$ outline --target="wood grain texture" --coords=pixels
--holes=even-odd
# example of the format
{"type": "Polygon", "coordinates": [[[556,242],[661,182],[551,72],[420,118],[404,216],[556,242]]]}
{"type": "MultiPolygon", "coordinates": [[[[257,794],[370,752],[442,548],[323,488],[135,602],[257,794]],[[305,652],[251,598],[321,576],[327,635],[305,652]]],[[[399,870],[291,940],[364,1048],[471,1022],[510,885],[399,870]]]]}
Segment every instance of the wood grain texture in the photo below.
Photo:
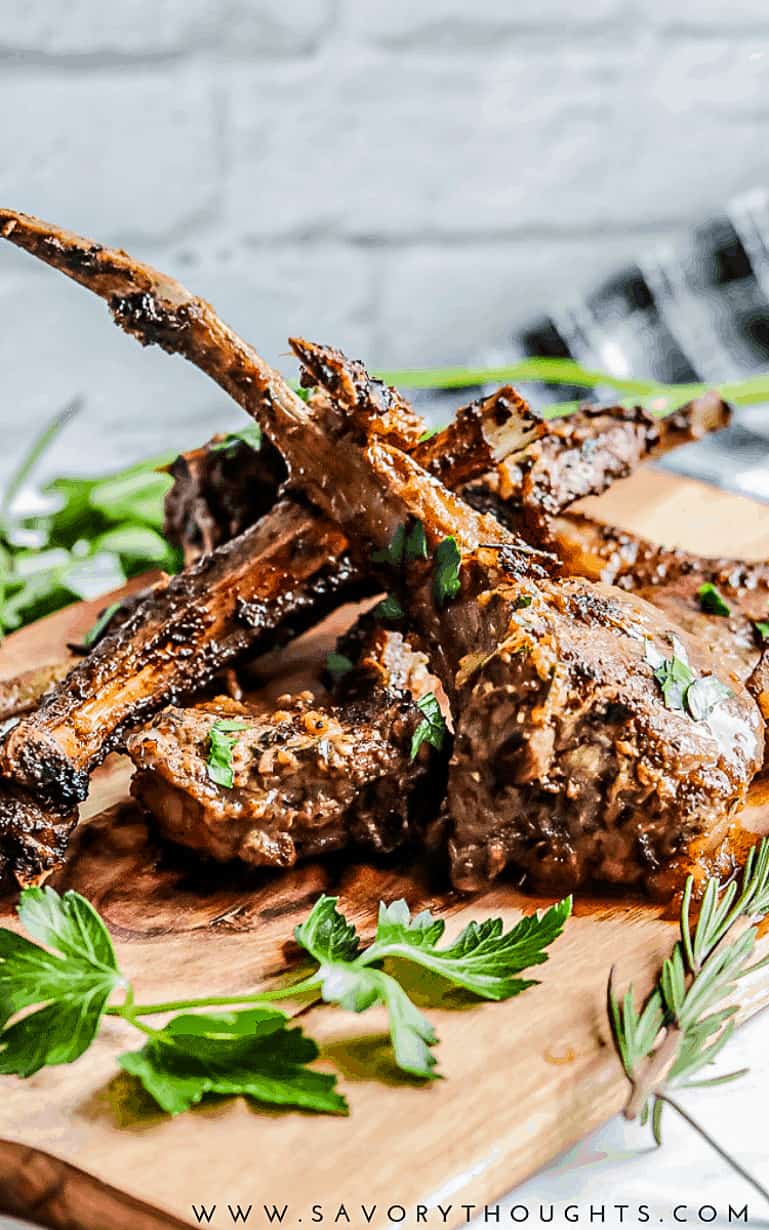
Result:
{"type": "MultiPolygon", "coordinates": [[[[391,1064],[383,1014],[376,1010],[359,1017],[316,1006],[304,1012],[302,1021],[340,1072],[351,1107],[350,1119],[261,1111],[241,1100],[220,1101],[173,1120],[159,1114],[115,1064],[116,1054],[136,1038],[119,1020],[108,1019],[93,1049],[74,1066],[43,1071],[27,1082],[3,1079],[0,1097],[0,1207],[57,1228],[147,1230],[197,1224],[191,1205],[217,1204],[211,1226],[232,1225],[227,1204],[255,1205],[251,1224],[264,1224],[262,1204],[290,1205],[286,1223],[309,1222],[312,1203],[324,1204],[328,1221],[343,1202],[354,1226],[364,1224],[359,1205],[378,1205],[370,1225],[383,1226],[388,1204],[403,1204],[412,1218],[417,1204],[454,1206],[446,1225],[463,1223],[462,1203],[481,1205],[497,1197],[620,1109],[627,1089],[606,1031],[605,990],[609,967],[643,992],[675,936],[675,924],[646,901],[579,899],[573,919],[540,974],[542,985],[505,1004],[453,1009],[445,1002],[428,1010],[440,1034],[439,1065],[447,1079],[425,1087],[403,1080],[391,1064]]],[[[401,896],[446,916],[450,934],[471,918],[501,913],[507,925],[542,902],[505,883],[474,899],[448,892],[442,870],[392,863],[352,865],[339,858],[278,874],[206,867],[155,842],[143,819],[126,800],[127,764],[115,756],[95,776],[85,825],[55,886],[76,888],[92,899],[114,933],[119,959],[143,1000],[257,988],[299,961],[291,930],[321,891],[334,891],[365,934],[372,931],[378,900],[401,896]]],[[[594,509],[666,543],[757,558],[769,553],[769,508],[651,470],[621,484],[594,509]]],[[[0,677],[53,658],[92,623],[99,602],[63,611],[11,637],[0,652],[0,677]]],[[[341,614],[265,665],[265,689],[273,693],[307,683],[348,614],[341,614]]],[[[743,1013],[748,1016],[769,1001],[769,969],[746,983],[743,1013]]],[[[769,830],[769,788],[759,782],[750,801],[751,828],[769,830]]],[[[13,900],[0,901],[1,922],[12,924],[13,900]]]]}

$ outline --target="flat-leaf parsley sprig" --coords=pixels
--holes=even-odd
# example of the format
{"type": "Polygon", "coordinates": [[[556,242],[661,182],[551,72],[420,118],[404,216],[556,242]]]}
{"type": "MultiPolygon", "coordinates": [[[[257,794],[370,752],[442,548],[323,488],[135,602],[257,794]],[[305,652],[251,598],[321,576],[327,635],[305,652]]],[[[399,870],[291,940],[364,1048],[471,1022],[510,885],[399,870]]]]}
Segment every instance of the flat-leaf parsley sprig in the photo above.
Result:
{"type": "Polygon", "coordinates": [[[651,1122],[656,1143],[661,1144],[661,1118],[665,1105],[672,1107],[712,1145],[720,1155],[769,1201],[769,1192],[739,1165],[670,1095],[675,1090],[722,1084],[744,1074],[744,1070],[709,1077],[702,1072],[715,1061],[731,1037],[738,1008],[736,998],[740,981],[769,962],[769,956],[757,962],[753,958],[759,921],[769,912],[769,840],[764,839],[750,851],[740,880],[721,885],[715,877],[708,880],[695,922],[692,917],[694,877],[688,876],[681,903],[680,938],[662,967],[656,984],[639,1009],[630,986],[620,1002],[614,991],[614,970],[608,985],[608,1011],[614,1044],[632,1089],[624,1111],[625,1118],[651,1122]]]}
{"type": "Polygon", "coordinates": [[[404,964],[442,979],[444,983],[487,1000],[507,1000],[533,984],[522,972],[547,960],[547,947],[559,936],[572,909],[568,898],[543,913],[526,916],[507,932],[500,918],[470,923],[451,944],[440,946],[446,924],[426,910],[412,917],[404,900],[380,907],[374,943],[363,947],[356,929],[337,908],[337,899],[323,895],[294,934],[298,943],[318,965],[314,971],[291,984],[266,991],[147,1004],[137,1004],[132,985],[119,968],[109,932],[93,905],[74,891],[61,896],[51,888],[31,888],[22,892],[18,916],[31,938],[0,928],[0,1073],[29,1077],[44,1067],[77,1061],[95,1040],[103,1016],[118,1017],[144,1035],[142,1048],[118,1056],[119,1066],[136,1078],[161,1108],[172,1115],[187,1110],[209,1094],[247,1096],[261,1103],[329,1113],[347,1113],[347,1103],[336,1087],[336,1076],[308,1066],[319,1056],[318,1046],[273,1002],[303,995],[361,1013],[376,1003],[387,1009],[395,1062],[405,1073],[422,1078],[434,1077],[436,1032],[408,995],[399,975],[404,964]],[[154,1028],[146,1018],[177,1013],[160,1028],[154,1028]]]}

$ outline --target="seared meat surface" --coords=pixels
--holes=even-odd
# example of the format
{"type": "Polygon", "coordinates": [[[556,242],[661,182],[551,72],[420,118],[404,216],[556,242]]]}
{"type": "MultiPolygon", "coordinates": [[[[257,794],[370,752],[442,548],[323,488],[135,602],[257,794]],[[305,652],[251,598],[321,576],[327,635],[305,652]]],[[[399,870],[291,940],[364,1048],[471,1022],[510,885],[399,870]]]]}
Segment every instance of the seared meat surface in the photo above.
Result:
{"type": "Polygon", "coordinates": [[[277,501],[279,489],[286,476],[285,466],[277,450],[265,439],[256,448],[246,440],[219,435],[202,447],[180,454],[168,469],[175,480],[165,499],[164,533],[171,544],[182,549],[185,564],[194,563],[201,555],[209,554],[218,546],[238,536],[268,512],[277,501]]]}
{"type": "Polygon", "coordinates": [[[745,680],[756,665],[762,646],[755,624],[766,619],[769,609],[769,563],[703,557],[675,548],[665,548],[631,533],[601,524],[587,517],[572,514],[554,519],[552,529],[566,573],[607,581],[647,599],[693,635],[710,644],[714,654],[745,680]],[[703,611],[698,592],[705,583],[714,585],[730,609],[728,617],[703,611]]]}
{"type": "Polygon", "coordinates": [[[717,666],[709,652],[648,603],[619,589],[576,579],[554,580],[525,544],[451,494],[405,454],[373,436],[365,446],[341,448],[297,399],[293,404],[263,402],[262,424],[286,457],[292,477],[367,550],[384,547],[410,518],[423,522],[431,555],[449,537],[457,544],[459,592],[448,601],[437,596],[431,562],[415,560],[400,580],[402,599],[426,643],[452,703],[457,734],[447,797],[453,877],[458,888],[480,888],[512,861],[540,885],[580,884],[591,877],[634,884],[659,878],[670,859],[687,851],[697,839],[717,849],[763,757],[763,723],[758,708],[737,677],[717,666]],[[650,661],[668,660],[686,657],[696,678],[712,676],[731,693],[702,720],[669,706],[650,661]]]}
{"type": "MultiPolygon", "coordinates": [[[[424,742],[412,761],[411,742],[422,715],[410,695],[387,678],[387,634],[379,634],[378,643],[369,645],[353,681],[346,677],[344,702],[333,705],[320,703],[309,692],[279,697],[276,711],[264,713],[222,698],[194,708],[168,707],[146,728],[130,736],[126,747],[137,768],[131,791],[150,810],[163,836],[223,861],[235,859],[254,865],[290,866],[298,859],[356,845],[389,853],[411,836],[415,811],[422,824],[427,817],[425,794],[414,808],[414,795],[438,754],[424,742]],[[212,730],[222,721],[240,726],[230,734],[232,785],[213,782],[208,766],[212,730]]],[[[403,645],[394,648],[394,660],[404,662],[403,645]]]]}

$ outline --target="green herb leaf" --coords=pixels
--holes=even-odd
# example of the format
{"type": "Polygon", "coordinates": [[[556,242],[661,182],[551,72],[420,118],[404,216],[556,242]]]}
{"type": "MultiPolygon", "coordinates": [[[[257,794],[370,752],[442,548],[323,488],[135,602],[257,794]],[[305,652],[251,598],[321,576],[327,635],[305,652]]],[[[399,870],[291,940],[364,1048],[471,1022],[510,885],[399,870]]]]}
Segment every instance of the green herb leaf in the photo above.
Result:
{"type": "Polygon", "coordinates": [[[428,557],[427,543],[423,524],[420,520],[416,520],[408,532],[403,524],[398,527],[388,547],[376,550],[371,553],[372,562],[385,563],[398,568],[405,562],[428,557]]]}
{"type": "Polygon", "coordinates": [[[526,989],[532,982],[516,976],[524,969],[548,959],[544,950],[561,932],[572,907],[569,898],[541,915],[526,917],[505,934],[500,918],[467,925],[455,942],[443,949],[437,947],[446,925],[426,910],[412,918],[404,900],[380,908],[375,942],[361,951],[357,932],[337,909],[337,898],[322,897],[304,925],[296,929],[296,940],[320,963],[317,975],[323,999],[359,1013],[378,1003],[387,1006],[394,1054],[399,1068],[422,1079],[434,1076],[435,1059],[430,1050],[437,1040],[433,1028],[410,1000],[397,978],[380,967],[385,960],[405,961],[445,980],[453,985],[490,1000],[503,1000],[526,989]]]}
{"type": "Polygon", "coordinates": [[[677,637],[672,636],[673,652],[671,658],[666,658],[656,648],[650,640],[646,641],[646,659],[653,668],[655,678],[661,687],[666,707],[675,710],[683,710],[686,691],[690,684],[694,682],[695,676],[689,665],[686,650],[677,637]]]}
{"type": "Polygon", "coordinates": [[[422,744],[426,742],[438,750],[442,749],[446,733],[446,727],[439,704],[434,694],[430,691],[417,701],[417,708],[422,712],[424,716],[417,726],[412,737],[410,751],[410,760],[414,760],[422,744]]]}
{"type": "Polygon", "coordinates": [[[731,614],[731,609],[724,599],[715,585],[709,582],[705,582],[698,588],[697,593],[701,610],[706,613],[726,617],[731,614]]]}
{"type": "Polygon", "coordinates": [[[397,621],[403,619],[405,614],[399,601],[394,595],[389,595],[377,603],[372,612],[375,617],[390,621],[397,621]]]}
{"type": "Polygon", "coordinates": [[[324,895],[318,899],[306,921],[295,928],[295,937],[298,944],[304,948],[321,964],[332,962],[353,960],[359,952],[359,940],[355,926],[349,923],[337,909],[338,898],[324,895]]]}
{"type": "Polygon", "coordinates": [[[110,937],[96,911],[82,896],[71,891],[60,897],[52,888],[34,888],[23,891],[18,913],[25,928],[48,948],[44,948],[9,930],[0,930],[0,1073],[30,1076],[44,1066],[73,1062],[91,1045],[110,994],[125,982],[118,968],[110,937]],[[34,1007],[34,1011],[9,1024],[18,1013],[34,1007]]]}
{"type": "Polygon", "coordinates": [[[425,533],[424,526],[421,520],[417,520],[412,527],[407,536],[405,546],[405,559],[408,561],[413,561],[420,558],[424,559],[428,559],[428,551],[425,533]]]}
{"type": "Polygon", "coordinates": [[[100,639],[104,631],[114,616],[121,608],[121,601],[117,600],[105,608],[92,626],[86,633],[83,638],[83,645],[90,648],[100,639]]]}
{"type": "Polygon", "coordinates": [[[685,698],[687,710],[695,721],[703,721],[707,719],[718,705],[734,695],[733,690],[714,676],[710,675],[696,680],[687,689],[685,698]]]}
{"type": "Polygon", "coordinates": [[[242,443],[247,445],[257,453],[261,448],[263,438],[261,429],[258,424],[254,423],[233,432],[229,433],[221,440],[210,445],[211,452],[223,451],[234,452],[238,445],[242,443]]]}
{"type": "Polygon", "coordinates": [[[354,664],[352,660],[345,655],[332,650],[326,655],[325,666],[327,671],[336,679],[340,678],[354,669],[354,664]]]}
{"type": "Polygon", "coordinates": [[[461,561],[461,556],[454,537],[447,537],[439,543],[435,553],[433,575],[433,593],[438,606],[442,607],[459,592],[461,583],[459,572],[461,561]]]}
{"type": "Polygon", "coordinates": [[[398,901],[389,906],[380,905],[378,928],[374,945],[368,951],[369,959],[399,958],[429,970],[454,985],[486,999],[503,1000],[518,994],[533,982],[516,977],[524,970],[547,961],[547,948],[561,933],[572,908],[571,898],[567,897],[540,915],[536,913],[524,917],[506,933],[501,918],[493,918],[480,923],[470,922],[453,943],[442,949],[436,946],[444,931],[444,923],[425,911],[412,918],[405,901],[398,901]]]}
{"type": "Polygon", "coordinates": [[[396,530],[388,547],[377,549],[371,552],[371,561],[378,563],[385,563],[395,567],[399,566],[403,562],[406,538],[405,525],[400,525],[396,530]]]}
{"type": "Polygon", "coordinates": [[[424,431],[418,438],[417,443],[423,443],[434,437],[438,433],[438,428],[431,428],[424,431]]]}
{"type": "Polygon", "coordinates": [[[685,648],[676,636],[672,634],[671,639],[673,651],[671,658],[666,658],[647,637],[645,643],[645,659],[652,666],[655,678],[661,687],[666,707],[674,710],[685,711],[696,721],[706,720],[718,705],[733,695],[733,691],[714,676],[705,676],[697,679],[689,665],[685,648]]]}
{"type": "Polygon", "coordinates": [[[347,1112],[346,1100],[335,1090],[336,1077],[309,1069],[306,1065],[318,1057],[318,1047],[298,1029],[287,1029],[287,1015],[268,1005],[236,1012],[204,1015],[184,1014],[174,1017],[163,1030],[156,1033],[140,1051],[123,1054],[117,1059],[123,1069],[137,1078],[162,1109],[173,1116],[187,1110],[209,1094],[244,1095],[260,1103],[338,1114],[347,1112]]]}
{"type": "Polygon", "coordinates": [[[217,719],[209,731],[209,752],[206,764],[209,779],[224,788],[233,789],[234,773],[232,766],[232,752],[238,740],[238,733],[248,728],[248,723],[239,720],[227,719],[217,719]]]}
{"type": "Polygon", "coordinates": [[[762,641],[769,640],[769,620],[765,621],[761,620],[759,621],[754,621],[754,626],[762,641]]]}

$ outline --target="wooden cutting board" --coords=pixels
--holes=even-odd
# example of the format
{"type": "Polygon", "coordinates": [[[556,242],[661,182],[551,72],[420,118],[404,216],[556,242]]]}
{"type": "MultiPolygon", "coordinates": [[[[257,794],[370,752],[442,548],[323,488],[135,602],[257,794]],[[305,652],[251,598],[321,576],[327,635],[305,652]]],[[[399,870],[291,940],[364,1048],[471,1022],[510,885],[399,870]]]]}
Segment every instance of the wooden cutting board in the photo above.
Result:
{"type": "MultiPolygon", "coordinates": [[[[401,1079],[390,1059],[382,1013],[357,1016],[321,1006],[304,1012],[304,1024],[339,1071],[352,1110],[349,1119],[260,1111],[240,1099],[213,1104],[171,1120],[154,1110],[116,1066],[115,1054],[136,1042],[131,1029],[109,1019],[93,1049],[72,1067],[45,1070],[27,1082],[0,1077],[0,1207],[50,1226],[95,1230],[148,1230],[197,1224],[192,1206],[217,1205],[210,1226],[233,1225],[227,1206],[254,1205],[249,1224],[266,1224],[262,1205],[289,1206],[286,1223],[312,1222],[311,1205],[322,1205],[328,1224],[343,1203],[354,1225],[385,1225],[388,1205],[404,1205],[413,1223],[417,1205],[452,1207],[446,1225],[464,1223],[463,1205],[489,1203],[620,1109],[627,1089],[608,1037],[604,993],[610,966],[642,993],[676,937],[676,925],[643,900],[578,899],[573,919],[540,974],[542,985],[505,1004],[428,1009],[440,1035],[439,1061],[446,1079],[424,1087],[401,1079]]],[[[378,901],[405,896],[413,908],[429,907],[447,918],[449,933],[473,919],[500,913],[508,926],[523,912],[544,904],[503,883],[475,898],[460,897],[424,868],[347,863],[339,858],[278,874],[211,869],[156,845],[143,820],[127,801],[128,764],[115,756],[96,774],[86,812],[89,819],[56,886],[77,889],[92,900],[112,929],[120,961],[144,1000],[254,989],[296,961],[291,932],[321,891],[333,892],[364,933],[371,933],[378,901]]],[[[605,517],[671,545],[756,559],[769,554],[769,508],[654,470],[619,484],[593,508],[605,517]]],[[[0,651],[0,677],[54,659],[89,627],[103,601],[73,607],[11,637],[0,651]]],[[[332,640],[351,615],[348,610],[271,661],[272,690],[283,691],[310,682],[332,640]]],[[[769,1001],[769,968],[745,985],[743,1011],[748,1016],[769,1001]]],[[[769,787],[758,784],[749,809],[752,828],[769,831],[769,787]]],[[[0,923],[12,923],[14,901],[0,902],[0,923]]]]}

